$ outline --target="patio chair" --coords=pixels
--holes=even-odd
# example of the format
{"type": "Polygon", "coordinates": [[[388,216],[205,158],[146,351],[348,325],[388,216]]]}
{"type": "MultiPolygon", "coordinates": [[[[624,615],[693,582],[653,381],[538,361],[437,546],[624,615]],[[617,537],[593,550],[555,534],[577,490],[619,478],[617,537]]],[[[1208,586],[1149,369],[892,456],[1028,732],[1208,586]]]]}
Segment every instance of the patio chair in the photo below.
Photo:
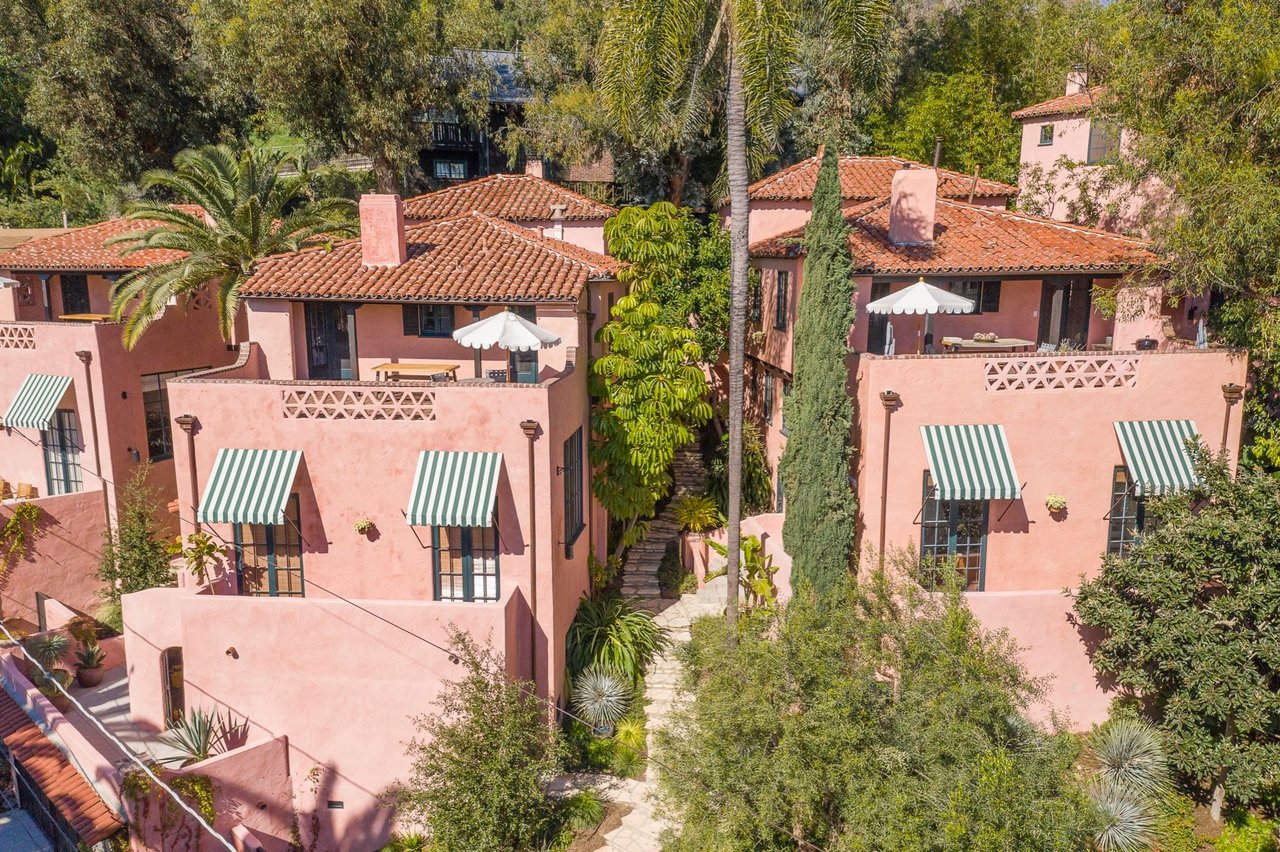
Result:
{"type": "Polygon", "coordinates": [[[434,382],[441,382],[441,383],[450,381],[450,374],[445,372],[431,373],[430,380],[434,382]]]}
{"type": "Polygon", "coordinates": [[[509,380],[508,371],[501,369],[491,370],[486,371],[487,377],[493,381],[498,382],[506,382],[509,380]]]}
{"type": "Polygon", "coordinates": [[[6,480],[0,478],[0,500],[13,498],[13,494],[11,484],[6,480]]]}

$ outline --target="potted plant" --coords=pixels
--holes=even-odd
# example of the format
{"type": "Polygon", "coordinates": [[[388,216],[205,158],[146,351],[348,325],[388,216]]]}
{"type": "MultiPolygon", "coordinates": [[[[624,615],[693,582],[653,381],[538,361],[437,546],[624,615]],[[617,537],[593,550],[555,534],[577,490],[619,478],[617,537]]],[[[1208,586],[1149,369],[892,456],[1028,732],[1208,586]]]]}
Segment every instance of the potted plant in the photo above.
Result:
{"type": "Polygon", "coordinates": [[[97,642],[86,643],[76,654],[78,665],[75,678],[81,687],[95,687],[102,683],[104,676],[103,664],[105,659],[105,652],[97,642]]]}
{"type": "Polygon", "coordinates": [[[368,518],[363,518],[354,523],[354,529],[357,534],[363,535],[367,535],[374,531],[376,525],[375,525],[374,521],[368,518]]]}
{"type": "Polygon", "coordinates": [[[701,549],[701,555],[704,565],[706,561],[705,539],[706,533],[723,525],[724,520],[714,499],[709,496],[686,495],[678,499],[674,506],[674,516],[683,533],[685,540],[690,549],[701,549]]]}
{"type": "Polygon", "coordinates": [[[44,676],[41,667],[46,671],[57,670],[72,646],[69,636],[59,633],[45,633],[30,637],[23,641],[22,646],[27,661],[26,670],[27,676],[34,683],[44,676]]]}
{"type": "Polygon", "coordinates": [[[1046,507],[1051,514],[1057,514],[1067,510],[1067,501],[1064,496],[1057,494],[1048,494],[1045,498],[1045,503],[1046,507]]]}

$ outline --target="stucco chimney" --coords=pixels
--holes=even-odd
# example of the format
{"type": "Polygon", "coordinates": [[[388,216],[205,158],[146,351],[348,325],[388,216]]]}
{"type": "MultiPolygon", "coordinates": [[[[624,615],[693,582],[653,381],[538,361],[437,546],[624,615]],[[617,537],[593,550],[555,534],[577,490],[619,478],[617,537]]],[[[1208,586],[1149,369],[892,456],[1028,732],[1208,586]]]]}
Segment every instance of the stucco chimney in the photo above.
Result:
{"type": "Polygon", "coordinates": [[[545,169],[543,160],[531,157],[526,159],[525,174],[538,178],[545,178],[545,169]]]}
{"type": "Polygon", "coordinates": [[[936,212],[937,182],[937,171],[930,168],[912,168],[908,166],[895,172],[892,180],[889,217],[889,238],[892,243],[900,245],[920,245],[933,243],[936,212]]]}
{"type": "Polygon", "coordinates": [[[563,204],[555,204],[551,206],[551,218],[552,226],[545,235],[560,240],[564,240],[564,223],[567,206],[563,204]]]}
{"type": "Polygon", "coordinates": [[[361,232],[362,262],[367,266],[398,266],[406,262],[407,256],[404,228],[403,205],[399,195],[377,194],[365,194],[359,199],[359,213],[361,232]]]}
{"type": "Polygon", "coordinates": [[[1083,65],[1076,64],[1068,73],[1065,91],[1065,95],[1070,95],[1082,93],[1087,89],[1088,81],[1088,75],[1083,65]]]}

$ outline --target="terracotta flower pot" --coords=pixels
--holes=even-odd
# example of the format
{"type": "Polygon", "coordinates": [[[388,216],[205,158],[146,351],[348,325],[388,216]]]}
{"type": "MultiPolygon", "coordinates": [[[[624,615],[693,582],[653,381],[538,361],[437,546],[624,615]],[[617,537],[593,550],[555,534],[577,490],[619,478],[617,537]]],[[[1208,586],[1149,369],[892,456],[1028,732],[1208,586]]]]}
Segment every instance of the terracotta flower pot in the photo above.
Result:
{"type": "Polygon", "coordinates": [[[81,667],[77,669],[76,676],[76,680],[81,687],[89,688],[98,686],[102,683],[105,675],[105,670],[100,666],[93,668],[87,668],[81,667]]]}

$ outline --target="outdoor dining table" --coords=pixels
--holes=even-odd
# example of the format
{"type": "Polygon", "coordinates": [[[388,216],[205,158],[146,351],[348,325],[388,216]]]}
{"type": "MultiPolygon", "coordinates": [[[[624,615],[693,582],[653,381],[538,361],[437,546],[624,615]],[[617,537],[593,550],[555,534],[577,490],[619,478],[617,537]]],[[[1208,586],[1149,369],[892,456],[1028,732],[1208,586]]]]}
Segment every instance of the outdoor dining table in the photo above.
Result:
{"type": "Polygon", "coordinates": [[[405,376],[422,376],[429,377],[436,374],[447,374],[450,381],[457,381],[458,364],[430,363],[408,363],[386,362],[377,365],[373,368],[376,380],[395,380],[405,376]]]}
{"type": "Polygon", "coordinates": [[[1014,338],[999,338],[993,341],[979,341],[961,338],[943,338],[942,345],[951,352],[992,353],[1005,352],[1028,351],[1035,347],[1035,343],[1029,340],[1014,338]]]}

